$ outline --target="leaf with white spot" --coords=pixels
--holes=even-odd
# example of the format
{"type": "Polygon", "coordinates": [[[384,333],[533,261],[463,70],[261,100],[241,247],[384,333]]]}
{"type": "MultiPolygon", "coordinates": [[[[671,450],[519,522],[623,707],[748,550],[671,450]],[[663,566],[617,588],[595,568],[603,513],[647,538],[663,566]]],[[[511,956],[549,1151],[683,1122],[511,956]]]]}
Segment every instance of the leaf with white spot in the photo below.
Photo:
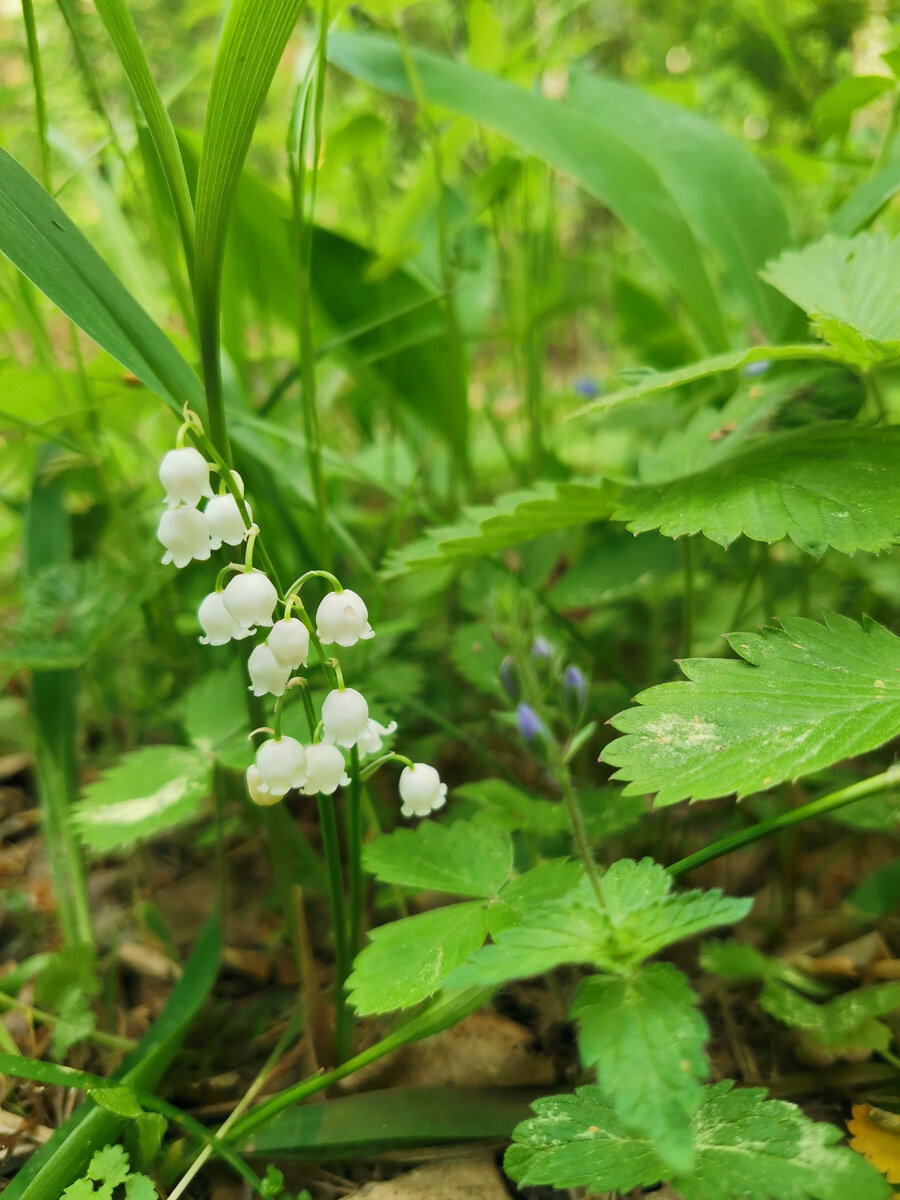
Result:
{"type": "Polygon", "coordinates": [[[900,733],[900,638],[868,618],[860,625],[845,616],[829,614],[824,625],[804,618],[785,619],[780,627],[765,627],[758,633],[734,633],[727,639],[740,660],[692,659],[680,663],[687,680],[655,686],[637,695],[637,706],[617,714],[611,723],[624,734],[604,749],[603,760],[618,768],[615,778],[629,781],[626,794],[654,794],[657,808],[687,799],[704,800],[735,793],[740,797],[827,767],[880,746],[900,733]]]}
{"type": "Polygon", "coordinates": [[[97,780],[84,788],[81,801],[74,811],[73,820],[83,843],[100,853],[132,845],[140,840],[158,835],[196,818],[209,791],[210,760],[198,749],[180,746],[162,745],[141,748],[126,755],[97,780]]]}

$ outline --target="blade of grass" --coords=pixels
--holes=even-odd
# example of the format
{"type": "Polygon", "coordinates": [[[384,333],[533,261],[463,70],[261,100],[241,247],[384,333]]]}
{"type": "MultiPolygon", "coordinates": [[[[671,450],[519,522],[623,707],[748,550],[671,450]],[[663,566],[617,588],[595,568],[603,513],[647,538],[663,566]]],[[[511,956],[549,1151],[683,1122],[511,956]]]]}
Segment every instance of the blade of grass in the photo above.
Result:
{"type": "Polygon", "coordinates": [[[238,180],[261,108],[279,61],[302,8],[302,0],[235,0],[229,10],[214,64],[198,170],[196,198],[196,226],[194,294],[209,419],[209,433],[214,446],[230,462],[222,394],[220,366],[220,290],[226,234],[238,180]]]}
{"type": "Polygon", "coordinates": [[[96,8],[106,28],[145,118],[166,178],[179,226],[189,274],[193,268],[194,246],[194,213],[183,162],[172,122],[155,82],[129,10],[125,0],[96,0],[96,8]]]}
{"type": "Polygon", "coordinates": [[[42,181],[46,187],[50,188],[51,173],[50,152],[47,121],[47,109],[40,52],[34,11],[33,0],[21,0],[22,4],[23,21],[25,26],[28,54],[31,67],[35,104],[36,121],[41,158],[42,181]]]}

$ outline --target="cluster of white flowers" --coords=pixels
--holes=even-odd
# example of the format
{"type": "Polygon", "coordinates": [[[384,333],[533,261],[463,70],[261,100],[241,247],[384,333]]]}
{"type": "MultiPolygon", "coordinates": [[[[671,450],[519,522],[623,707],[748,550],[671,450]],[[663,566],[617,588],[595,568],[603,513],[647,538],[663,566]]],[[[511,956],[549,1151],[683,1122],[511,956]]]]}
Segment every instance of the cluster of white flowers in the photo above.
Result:
{"type": "MultiPolygon", "coordinates": [[[[179,446],[164,456],[158,473],[167,497],[157,533],[166,551],[162,561],[182,568],[194,559],[205,560],[224,543],[234,547],[250,537],[245,564],[229,564],[221,574],[219,586],[202,600],[198,610],[202,643],[216,646],[253,636],[262,628],[269,633],[249,654],[248,669],[254,696],[274,695],[278,713],[281,699],[291,686],[305,686],[305,679],[292,673],[307,665],[312,639],[318,652],[324,646],[350,647],[374,636],[364,600],[325,572],[312,571],[292,585],[283,599],[266,572],[252,567],[252,549],[257,527],[244,519],[234,496],[226,490],[215,496],[210,486],[210,465],[196,448],[179,446]],[[319,604],[315,619],[315,638],[311,639],[312,625],[299,598],[300,585],[313,574],[330,578],[333,588],[319,604]],[[235,572],[224,587],[220,582],[229,571],[235,572]],[[283,605],[284,615],[276,620],[278,603],[283,605]],[[204,497],[207,503],[201,512],[197,506],[204,497]]],[[[345,686],[335,659],[331,662],[338,684],[322,702],[321,717],[310,745],[277,733],[260,745],[254,764],[248,768],[246,780],[250,798],[261,806],[275,804],[290,790],[329,795],[351,783],[342,750],[356,749],[359,756],[376,754],[382,749],[383,739],[397,731],[396,721],[384,726],[369,716],[367,701],[359,691],[345,686]]],[[[399,780],[402,815],[422,817],[444,805],[447,789],[434,767],[392,755],[406,764],[399,780]]],[[[243,483],[234,471],[232,478],[243,498],[243,483]]]]}

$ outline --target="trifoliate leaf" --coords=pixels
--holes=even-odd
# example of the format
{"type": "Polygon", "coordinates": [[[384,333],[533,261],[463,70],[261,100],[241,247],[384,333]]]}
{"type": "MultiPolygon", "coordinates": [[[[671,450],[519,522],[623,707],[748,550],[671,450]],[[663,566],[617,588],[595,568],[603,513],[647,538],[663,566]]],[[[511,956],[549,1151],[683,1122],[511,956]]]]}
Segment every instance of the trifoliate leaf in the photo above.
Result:
{"type": "Polygon", "coordinates": [[[126,755],[96,781],[83,789],[83,798],[75,810],[74,820],[82,840],[93,849],[101,853],[133,844],[141,839],[156,836],[196,817],[209,790],[210,761],[204,753],[194,748],[168,745],[143,747],[126,755]]]}
{"type": "Polygon", "coordinates": [[[479,822],[458,820],[447,827],[432,821],[423,821],[414,829],[403,828],[377,838],[367,846],[364,855],[365,868],[382,881],[419,889],[423,888],[474,897],[491,897],[496,895],[509,876],[512,865],[512,845],[509,837],[488,830],[479,822]]]}
{"type": "Polygon", "coordinates": [[[500,498],[493,506],[468,509],[465,520],[453,525],[433,529],[424,537],[389,555],[382,570],[385,577],[393,577],[409,571],[431,569],[462,558],[482,556],[510,546],[529,541],[545,533],[606,519],[611,513],[615,488],[610,484],[578,482],[553,485],[544,483],[530,492],[516,492],[500,498]]]}
{"type": "Polygon", "coordinates": [[[785,619],[781,628],[768,627],[757,633],[730,634],[728,642],[743,660],[693,659],[680,663],[687,680],[659,685],[637,695],[637,706],[617,714],[610,723],[625,734],[605,748],[603,760],[619,768],[614,778],[630,780],[625,794],[655,794],[657,808],[686,799],[703,800],[735,793],[740,797],[813,772],[877,747],[900,733],[900,638],[869,619],[861,626],[846,617],[830,614],[825,625],[803,618],[785,619]]]}
{"type": "Polygon", "coordinates": [[[890,239],[881,231],[874,233],[863,233],[847,239],[830,235],[797,251],[786,252],[765,267],[762,276],[808,313],[818,334],[838,349],[849,361],[865,365],[892,360],[900,355],[900,291],[896,283],[900,269],[900,238],[890,239]]]}
{"type": "Polygon", "coordinates": [[[834,1147],[842,1135],[833,1125],[811,1122],[794,1104],[766,1099],[763,1089],[733,1089],[730,1080],[705,1089],[704,1102],[693,1117],[694,1164],[690,1172],[670,1172],[655,1150],[651,1137],[629,1131],[599,1087],[581,1087],[575,1094],[549,1097],[533,1104],[537,1116],[517,1126],[503,1166],[520,1186],[551,1185],[559,1189],[584,1187],[593,1193],[622,1192],[668,1180],[684,1200],[865,1200],[886,1200],[890,1192],[885,1182],[862,1158],[845,1148],[834,1147]]]}
{"type": "Polygon", "coordinates": [[[633,967],[670,944],[719,925],[732,923],[745,917],[753,901],[725,897],[717,890],[671,894],[672,879],[665,870],[647,858],[638,863],[628,859],[613,864],[599,882],[603,908],[586,878],[562,899],[536,907],[524,914],[520,924],[498,932],[495,943],[482,948],[446,982],[453,987],[499,985],[511,979],[536,975],[563,964],[589,963],[615,974],[627,974],[633,967]]]}
{"type": "Polygon", "coordinates": [[[384,925],[372,931],[369,943],[357,957],[348,984],[352,1005],[360,1015],[387,1012],[412,1006],[432,995],[455,969],[467,960],[482,943],[486,934],[486,914],[483,904],[470,902],[448,906],[384,925]]]}
{"type": "Polygon", "coordinates": [[[619,978],[593,976],[582,982],[571,1011],[578,1022],[578,1047],[583,1063],[596,1067],[598,1081],[622,1122],[631,1130],[649,1135],[661,1160],[672,1170],[687,1171],[694,1160],[692,1117],[703,1100],[702,1080],[710,1073],[703,1049],[710,1031],[697,1008],[697,998],[681,973],[669,963],[651,963],[630,976],[619,978]]]}
{"type": "Polygon", "coordinates": [[[900,982],[893,982],[856,989],[823,1003],[815,1003],[778,981],[768,980],[760,997],[760,1004],[768,1013],[792,1028],[803,1031],[806,1043],[813,1052],[834,1057],[866,1050],[887,1050],[892,1040],[891,1029],[877,1018],[900,1010],[900,982]]]}
{"type": "Polygon", "coordinates": [[[870,428],[839,420],[758,438],[699,471],[669,481],[624,489],[613,515],[635,533],[655,529],[672,538],[699,533],[726,547],[740,535],[770,543],[788,537],[805,552],[818,556],[829,546],[849,555],[858,550],[876,552],[890,547],[900,536],[900,491],[894,483],[900,470],[900,427],[870,428]]]}
{"type": "Polygon", "coordinates": [[[878,1171],[884,1175],[889,1183],[900,1184],[900,1118],[896,1115],[863,1103],[852,1107],[852,1119],[847,1122],[847,1129],[851,1133],[850,1146],[861,1155],[878,1171]]]}

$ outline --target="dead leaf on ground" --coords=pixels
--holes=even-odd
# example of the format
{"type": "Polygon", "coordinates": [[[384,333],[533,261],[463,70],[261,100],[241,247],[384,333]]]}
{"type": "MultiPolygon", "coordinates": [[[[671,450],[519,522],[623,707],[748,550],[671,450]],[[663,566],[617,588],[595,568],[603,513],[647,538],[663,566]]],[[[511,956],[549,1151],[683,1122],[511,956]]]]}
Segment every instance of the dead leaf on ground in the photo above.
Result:
{"type": "Polygon", "coordinates": [[[865,1104],[859,1104],[852,1107],[852,1119],[846,1123],[851,1136],[849,1145],[864,1157],[893,1184],[900,1183],[900,1116],[865,1104]]]}
{"type": "Polygon", "coordinates": [[[510,1194],[499,1171],[491,1159],[482,1157],[445,1161],[421,1167],[391,1180],[367,1184],[347,1197],[346,1200],[510,1200],[510,1194]]]}
{"type": "Polygon", "coordinates": [[[489,1011],[481,1011],[471,1015],[455,1026],[427,1040],[404,1047],[382,1060],[350,1076],[343,1084],[344,1089],[354,1091],[388,1087],[428,1087],[451,1086],[463,1088],[540,1086],[555,1083],[556,1069],[551,1057],[536,1049],[532,1031],[508,1018],[489,1011]]]}

